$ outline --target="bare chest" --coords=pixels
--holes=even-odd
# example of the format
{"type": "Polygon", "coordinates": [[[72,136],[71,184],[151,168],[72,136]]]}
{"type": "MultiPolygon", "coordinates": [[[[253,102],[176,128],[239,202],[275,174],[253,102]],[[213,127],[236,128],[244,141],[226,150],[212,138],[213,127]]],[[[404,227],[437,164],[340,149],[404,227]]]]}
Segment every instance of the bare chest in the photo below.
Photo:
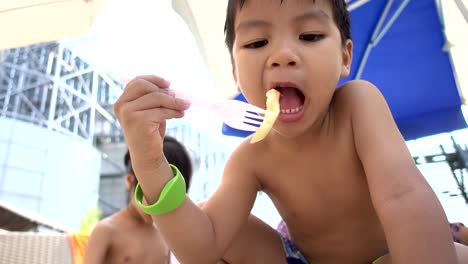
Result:
{"type": "MultiPolygon", "coordinates": [[[[266,169],[267,173],[262,176],[262,185],[282,212],[284,216],[290,216],[296,218],[299,216],[308,216],[310,213],[305,212],[315,212],[321,215],[333,218],[338,217],[342,214],[347,214],[349,210],[357,210],[356,205],[362,203],[362,200],[369,199],[368,191],[365,174],[358,160],[352,161],[354,157],[350,156],[348,160],[337,157],[330,156],[326,158],[311,154],[310,158],[278,157],[271,163],[276,164],[274,169],[266,169]]],[[[316,214],[309,217],[316,217],[316,214]]]]}
{"type": "Polygon", "coordinates": [[[114,241],[108,257],[110,261],[107,263],[111,263],[134,264],[132,263],[151,264],[158,263],[165,264],[169,263],[169,250],[162,238],[154,233],[157,232],[144,232],[138,231],[137,233],[121,236],[118,241],[114,241]]]}
{"type": "Polygon", "coordinates": [[[274,169],[264,168],[267,174],[262,174],[261,179],[265,192],[270,196],[278,211],[287,224],[294,239],[300,247],[304,247],[304,253],[310,256],[324,256],[336,254],[349,257],[363,248],[372,248],[368,245],[380,245],[375,251],[379,251],[385,248],[383,233],[369,194],[365,173],[357,156],[349,153],[331,151],[318,154],[312,151],[299,158],[291,156],[282,157],[271,157],[271,164],[275,164],[274,169]],[[362,238],[359,243],[353,242],[357,236],[362,238]],[[367,234],[365,238],[362,234],[367,234]]]}

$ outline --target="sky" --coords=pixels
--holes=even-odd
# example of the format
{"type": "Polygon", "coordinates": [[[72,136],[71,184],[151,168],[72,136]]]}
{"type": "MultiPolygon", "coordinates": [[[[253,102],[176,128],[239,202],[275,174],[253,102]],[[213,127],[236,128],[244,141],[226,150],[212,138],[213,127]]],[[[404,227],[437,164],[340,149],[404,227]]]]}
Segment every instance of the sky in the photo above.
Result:
{"type": "MultiPolygon", "coordinates": [[[[169,0],[150,1],[146,0],[114,0],[106,2],[104,9],[86,36],[66,41],[79,55],[104,71],[110,73],[118,80],[124,83],[136,74],[158,74],[172,81],[172,88],[194,97],[201,96],[205,99],[215,95],[213,79],[194,38],[186,24],[173,10],[169,0]]],[[[468,90],[468,74],[462,74],[468,72],[468,24],[457,8],[454,0],[442,0],[445,20],[445,31],[450,44],[453,64],[458,73],[457,78],[461,90],[468,90]]],[[[438,196],[451,222],[461,221],[468,223],[468,208],[460,196],[451,196],[459,192],[447,163],[423,164],[419,168],[438,196]]],[[[408,142],[408,147],[414,156],[440,153],[439,145],[443,144],[448,151],[453,151],[450,136],[454,136],[458,142],[468,144],[468,131],[464,130],[449,134],[443,134],[408,142]]],[[[218,119],[201,113],[200,109],[187,113],[193,124],[207,131],[220,131],[218,119]]],[[[254,211],[270,224],[274,226],[280,218],[271,208],[271,203],[263,194],[255,205],[254,211]]],[[[216,139],[221,141],[233,149],[241,140],[234,138],[227,138],[216,134],[216,139]]],[[[461,0],[467,7],[468,0],[461,0]]]]}

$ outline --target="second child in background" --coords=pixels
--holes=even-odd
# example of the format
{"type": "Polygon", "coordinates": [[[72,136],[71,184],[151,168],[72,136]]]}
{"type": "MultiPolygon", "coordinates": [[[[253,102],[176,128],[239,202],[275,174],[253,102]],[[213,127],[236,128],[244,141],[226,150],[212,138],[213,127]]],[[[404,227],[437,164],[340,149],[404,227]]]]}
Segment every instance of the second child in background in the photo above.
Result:
{"type": "MultiPolygon", "coordinates": [[[[148,264],[166,264],[170,263],[170,252],[158,228],[153,222],[150,216],[141,211],[136,204],[133,197],[137,180],[134,173],[129,152],[127,150],[124,161],[127,172],[125,176],[125,181],[129,197],[127,207],[116,213],[100,221],[93,230],[87,244],[84,260],[83,264],[123,263],[148,264]]],[[[185,147],[173,137],[166,136],[163,143],[163,147],[164,153],[169,162],[176,164],[183,174],[188,189],[190,185],[192,174],[192,165],[190,157],[185,147]]]]}

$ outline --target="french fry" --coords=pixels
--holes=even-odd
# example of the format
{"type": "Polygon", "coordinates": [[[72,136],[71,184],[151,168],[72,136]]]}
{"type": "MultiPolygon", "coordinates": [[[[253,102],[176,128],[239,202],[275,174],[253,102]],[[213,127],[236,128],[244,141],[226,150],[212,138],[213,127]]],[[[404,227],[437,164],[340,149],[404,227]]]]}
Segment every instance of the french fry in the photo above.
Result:
{"type": "Polygon", "coordinates": [[[268,134],[272,128],[280,112],[280,104],[279,106],[280,93],[274,89],[270,89],[266,94],[267,99],[266,102],[266,112],[263,121],[251,139],[250,143],[252,144],[260,141],[264,139],[268,134]]]}

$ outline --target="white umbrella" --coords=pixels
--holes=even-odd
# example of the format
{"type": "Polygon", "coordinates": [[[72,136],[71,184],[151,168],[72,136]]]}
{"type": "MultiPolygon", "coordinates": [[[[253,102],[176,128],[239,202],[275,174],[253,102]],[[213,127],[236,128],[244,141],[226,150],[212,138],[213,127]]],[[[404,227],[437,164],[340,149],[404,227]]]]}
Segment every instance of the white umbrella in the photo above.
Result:
{"type": "Polygon", "coordinates": [[[104,0],[4,0],[0,0],[0,50],[25,46],[37,43],[46,42],[61,39],[65,37],[74,36],[81,34],[88,30],[103,5],[104,0]]]}

